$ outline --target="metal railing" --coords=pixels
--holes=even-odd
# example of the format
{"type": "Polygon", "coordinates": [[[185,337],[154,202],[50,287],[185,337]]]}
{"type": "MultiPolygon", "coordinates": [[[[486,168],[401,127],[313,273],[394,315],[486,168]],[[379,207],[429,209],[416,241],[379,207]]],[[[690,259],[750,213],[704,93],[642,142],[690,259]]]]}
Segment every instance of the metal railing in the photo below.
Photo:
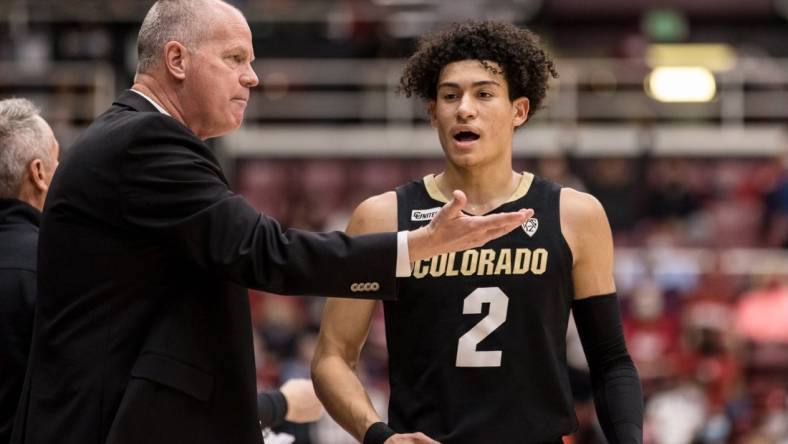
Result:
{"type": "MultiPolygon", "coordinates": [[[[788,115],[788,59],[744,58],[730,71],[717,74],[718,94],[712,102],[701,104],[669,104],[656,102],[646,94],[642,85],[649,68],[641,61],[625,59],[564,59],[559,62],[560,79],[554,81],[544,107],[515,137],[515,153],[537,154],[570,151],[579,156],[634,156],[647,151],[657,155],[719,156],[780,156],[788,150],[786,126],[788,115]]],[[[223,139],[226,151],[233,155],[431,156],[440,155],[434,131],[428,127],[422,100],[404,97],[395,93],[404,60],[398,59],[265,59],[254,62],[262,85],[254,89],[243,129],[223,139]]],[[[106,63],[50,62],[36,68],[20,63],[0,63],[0,95],[7,97],[13,95],[30,97],[43,108],[45,116],[72,135],[109,105],[116,94],[113,68],[106,63]]],[[[72,137],[67,134],[61,144],[69,145],[72,137]]]]}

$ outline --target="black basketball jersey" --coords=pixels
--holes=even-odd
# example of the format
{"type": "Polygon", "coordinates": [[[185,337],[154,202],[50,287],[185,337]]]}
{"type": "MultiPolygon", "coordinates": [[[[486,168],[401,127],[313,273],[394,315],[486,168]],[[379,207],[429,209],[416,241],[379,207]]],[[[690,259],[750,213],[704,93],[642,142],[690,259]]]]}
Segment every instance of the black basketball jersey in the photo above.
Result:
{"type": "MultiPolygon", "coordinates": [[[[573,297],[571,252],[561,233],[559,214],[560,185],[525,173],[519,187],[510,200],[491,212],[507,212],[532,207],[536,213],[527,223],[510,233],[479,248],[438,256],[415,263],[410,277],[399,281],[398,300],[384,303],[390,377],[389,424],[398,432],[420,431],[445,444],[472,443],[525,443],[556,442],[577,428],[567,371],[565,345],[568,318],[573,297]]],[[[398,230],[411,230],[428,223],[446,201],[431,175],[397,188],[398,230]]]]}

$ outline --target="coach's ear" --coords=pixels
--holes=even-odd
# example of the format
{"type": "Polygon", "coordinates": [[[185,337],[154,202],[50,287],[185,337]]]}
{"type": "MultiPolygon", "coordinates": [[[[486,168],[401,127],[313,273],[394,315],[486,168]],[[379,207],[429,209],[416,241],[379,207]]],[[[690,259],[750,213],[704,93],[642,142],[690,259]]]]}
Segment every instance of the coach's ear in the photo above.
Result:
{"type": "Polygon", "coordinates": [[[188,51],[186,47],[177,41],[169,41],[165,46],[164,50],[165,56],[165,66],[167,71],[174,77],[179,80],[184,80],[186,76],[186,68],[188,55],[188,51]]]}
{"type": "Polygon", "coordinates": [[[436,101],[434,100],[430,100],[426,102],[426,110],[428,115],[430,119],[430,123],[433,128],[437,128],[437,123],[435,113],[436,105],[436,101]]]}

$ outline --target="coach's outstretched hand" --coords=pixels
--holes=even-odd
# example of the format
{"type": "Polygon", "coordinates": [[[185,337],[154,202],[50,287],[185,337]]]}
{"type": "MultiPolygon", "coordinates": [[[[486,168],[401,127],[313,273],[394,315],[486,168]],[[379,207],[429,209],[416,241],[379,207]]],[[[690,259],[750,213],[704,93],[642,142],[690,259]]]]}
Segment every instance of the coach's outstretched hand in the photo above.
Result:
{"type": "Polygon", "coordinates": [[[528,220],[534,213],[532,209],[522,209],[517,212],[503,213],[481,216],[472,216],[461,212],[467,202],[466,194],[456,189],[453,193],[453,199],[444,206],[428,225],[412,231],[408,234],[408,245],[410,261],[423,260],[444,253],[458,251],[481,246],[491,240],[508,233],[528,220]]]}
{"type": "Polygon", "coordinates": [[[387,439],[383,444],[440,444],[439,442],[432,439],[420,432],[416,433],[396,434],[387,439]]]}

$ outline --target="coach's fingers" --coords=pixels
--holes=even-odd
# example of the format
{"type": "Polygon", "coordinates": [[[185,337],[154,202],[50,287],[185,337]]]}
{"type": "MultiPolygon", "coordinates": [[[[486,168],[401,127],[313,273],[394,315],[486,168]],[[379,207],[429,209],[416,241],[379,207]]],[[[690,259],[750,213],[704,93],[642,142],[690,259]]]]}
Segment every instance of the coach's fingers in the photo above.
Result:
{"type": "Polygon", "coordinates": [[[525,223],[535,212],[531,209],[524,209],[514,213],[510,213],[498,215],[497,216],[503,216],[485,231],[486,238],[482,241],[485,243],[505,235],[525,223]]]}
{"type": "Polygon", "coordinates": [[[451,201],[444,205],[440,212],[439,217],[446,219],[453,219],[459,216],[461,211],[465,206],[467,202],[467,198],[463,191],[459,190],[453,190],[453,197],[451,201]]]}
{"type": "Polygon", "coordinates": [[[490,235],[497,234],[494,238],[507,233],[526,222],[534,214],[534,210],[530,209],[522,209],[516,212],[496,214],[484,216],[480,223],[484,225],[481,229],[490,235]]]}

